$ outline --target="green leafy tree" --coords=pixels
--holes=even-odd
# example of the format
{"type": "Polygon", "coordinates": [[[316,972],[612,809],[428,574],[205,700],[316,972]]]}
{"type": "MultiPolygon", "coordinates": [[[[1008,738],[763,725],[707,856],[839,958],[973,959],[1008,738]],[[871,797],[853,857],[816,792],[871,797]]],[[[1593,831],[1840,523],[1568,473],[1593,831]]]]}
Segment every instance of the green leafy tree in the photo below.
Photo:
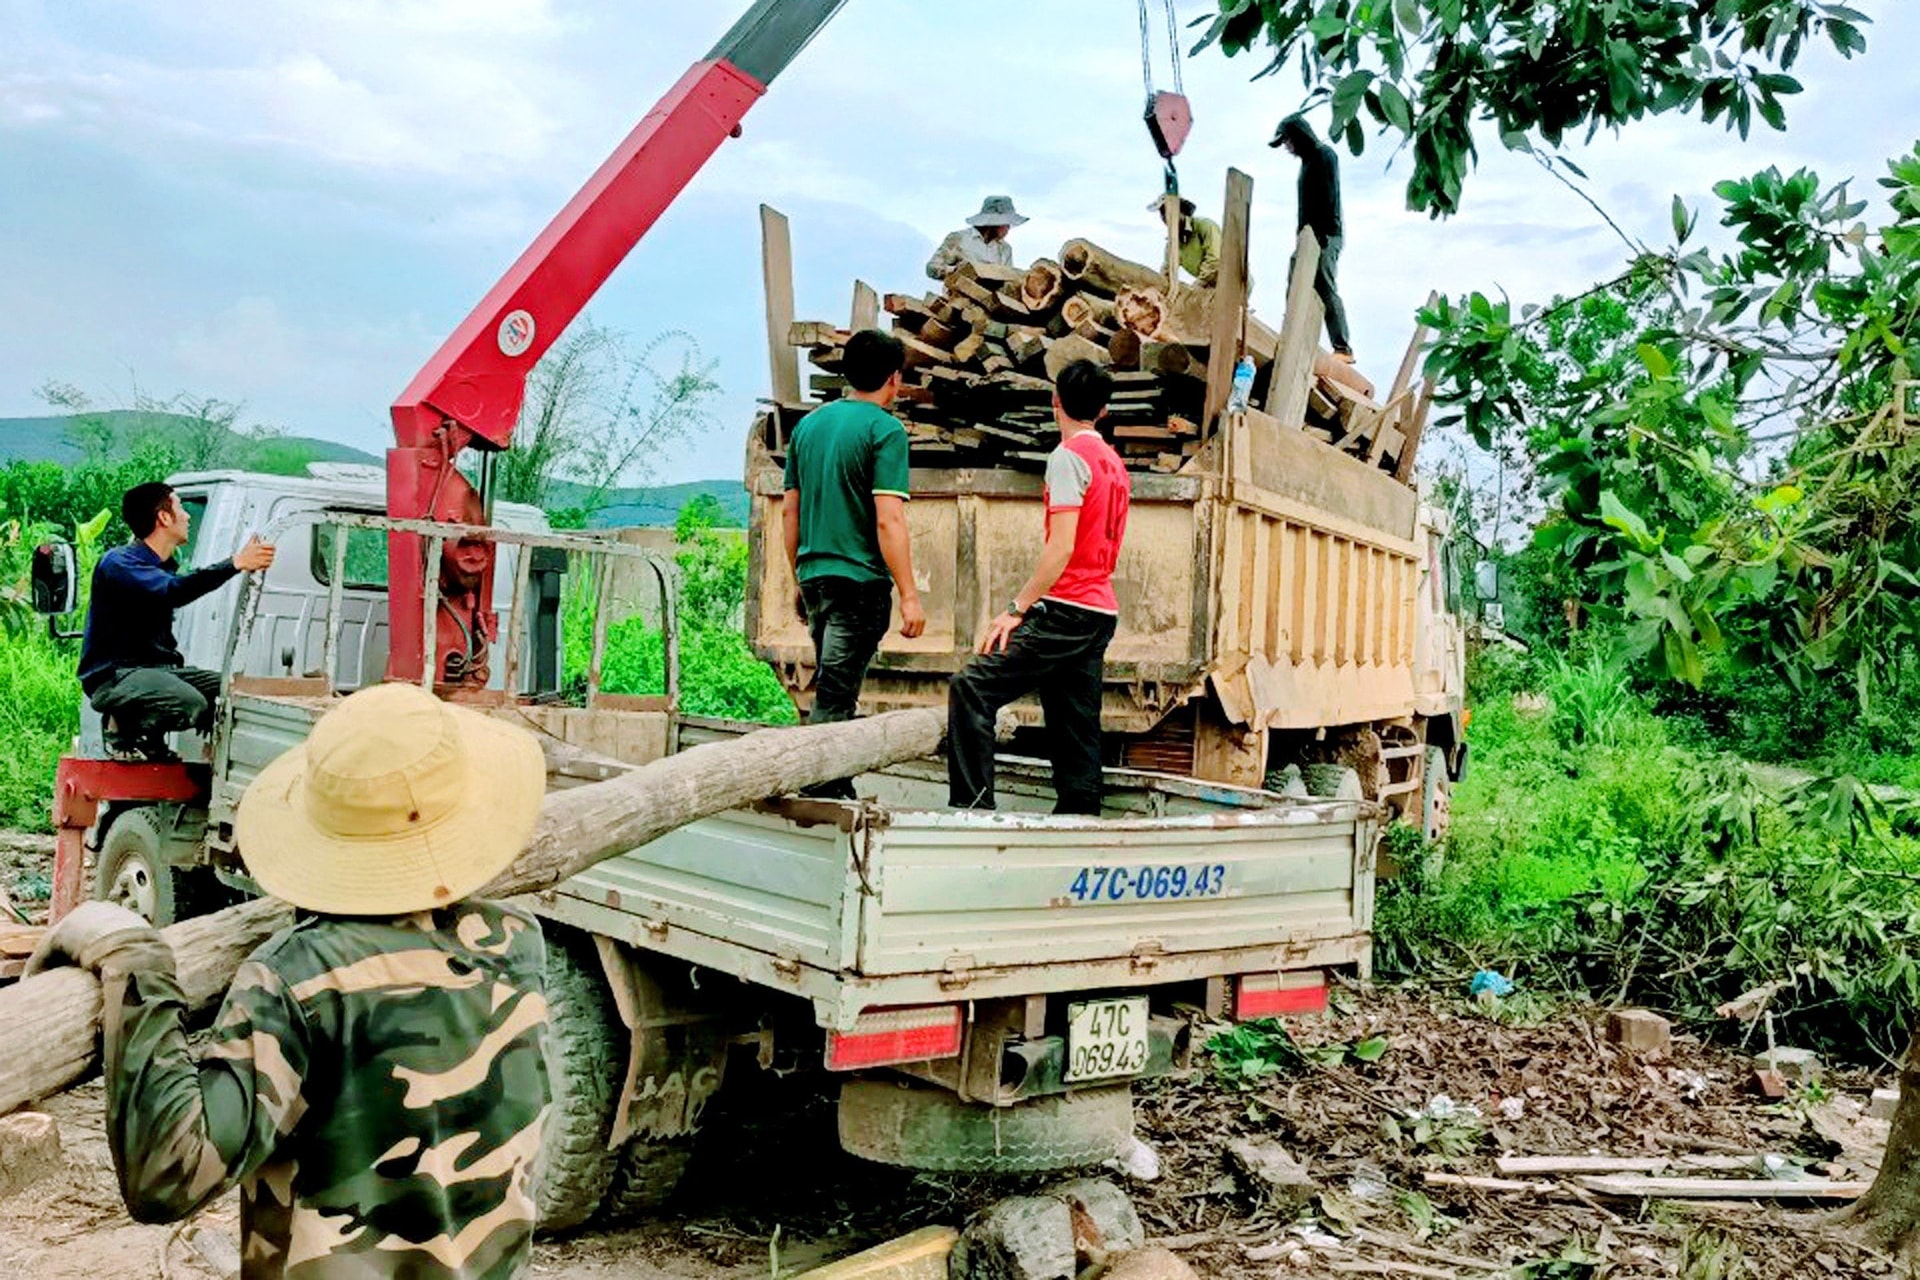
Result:
{"type": "Polygon", "coordinates": [[[1227,56],[1265,56],[1259,77],[1298,67],[1310,104],[1325,102],[1331,111],[1331,134],[1359,155],[1367,143],[1366,117],[1413,157],[1407,192],[1409,206],[1441,217],[1457,211],[1464,182],[1486,133],[1510,147],[1549,146],[1659,114],[1696,114],[1747,135],[1755,115],[1775,129],[1785,128],[1784,99],[1801,90],[1789,72],[1811,40],[1823,39],[1845,57],[1865,50],[1865,15],[1845,5],[1793,0],[1578,0],[1550,5],[1518,0],[1222,0],[1193,53],[1217,44],[1227,56]]]}

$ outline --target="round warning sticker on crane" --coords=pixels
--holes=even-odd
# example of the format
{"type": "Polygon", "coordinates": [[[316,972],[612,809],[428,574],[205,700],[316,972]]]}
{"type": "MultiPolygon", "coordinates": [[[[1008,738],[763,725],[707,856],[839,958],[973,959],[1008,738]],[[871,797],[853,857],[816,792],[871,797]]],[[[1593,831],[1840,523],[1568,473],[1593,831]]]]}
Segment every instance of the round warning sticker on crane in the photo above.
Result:
{"type": "Polygon", "coordinates": [[[522,355],[531,347],[535,334],[535,323],[529,312],[523,309],[516,309],[505,316],[499,324],[497,339],[499,348],[505,356],[514,357],[522,355]]]}

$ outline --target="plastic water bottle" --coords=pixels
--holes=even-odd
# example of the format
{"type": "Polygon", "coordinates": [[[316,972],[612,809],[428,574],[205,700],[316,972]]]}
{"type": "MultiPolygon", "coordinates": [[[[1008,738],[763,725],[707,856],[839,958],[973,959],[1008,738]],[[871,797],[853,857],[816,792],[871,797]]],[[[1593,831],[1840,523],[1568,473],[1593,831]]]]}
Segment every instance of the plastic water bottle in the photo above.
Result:
{"type": "Polygon", "coordinates": [[[1235,367],[1228,406],[1228,412],[1240,413],[1248,410],[1255,373],[1254,361],[1248,356],[1241,356],[1235,367]]]}

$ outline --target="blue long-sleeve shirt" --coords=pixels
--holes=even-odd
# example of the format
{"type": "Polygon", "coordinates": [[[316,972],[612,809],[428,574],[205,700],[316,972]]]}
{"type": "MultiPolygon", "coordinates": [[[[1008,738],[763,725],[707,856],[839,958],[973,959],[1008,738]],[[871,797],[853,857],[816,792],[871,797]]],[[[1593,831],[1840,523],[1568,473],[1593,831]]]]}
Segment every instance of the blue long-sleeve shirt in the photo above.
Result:
{"type": "Polygon", "coordinates": [[[137,541],[105,552],[93,571],[90,606],[81,647],[78,673],[83,690],[90,696],[120,669],[185,665],[173,631],[173,611],[215,591],[239,572],[230,560],[180,575],[172,558],[162,560],[146,543],[137,541]]]}

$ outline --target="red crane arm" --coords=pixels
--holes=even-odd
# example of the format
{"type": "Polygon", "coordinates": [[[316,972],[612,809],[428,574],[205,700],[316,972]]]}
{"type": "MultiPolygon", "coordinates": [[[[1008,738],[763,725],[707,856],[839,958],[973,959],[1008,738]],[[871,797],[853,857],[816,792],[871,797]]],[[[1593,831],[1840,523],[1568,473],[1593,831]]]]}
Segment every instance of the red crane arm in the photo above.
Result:
{"type": "MultiPolygon", "coordinates": [[[[396,444],[387,457],[388,512],[392,516],[481,523],[480,497],[453,466],[463,448],[508,449],[532,368],[725,139],[738,133],[738,123],[775,77],[844,4],[844,0],[758,0],[703,60],[693,65],[617,148],[426,363],[391,408],[396,444]]],[[[390,538],[389,610],[390,614],[389,678],[418,680],[423,673],[422,607],[426,568],[419,538],[395,533],[390,538]]],[[[490,600],[491,555],[469,578],[471,600],[490,600]]],[[[471,627],[448,626],[447,641],[462,646],[471,627]]],[[[447,651],[441,644],[435,678],[447,651]]]]}

